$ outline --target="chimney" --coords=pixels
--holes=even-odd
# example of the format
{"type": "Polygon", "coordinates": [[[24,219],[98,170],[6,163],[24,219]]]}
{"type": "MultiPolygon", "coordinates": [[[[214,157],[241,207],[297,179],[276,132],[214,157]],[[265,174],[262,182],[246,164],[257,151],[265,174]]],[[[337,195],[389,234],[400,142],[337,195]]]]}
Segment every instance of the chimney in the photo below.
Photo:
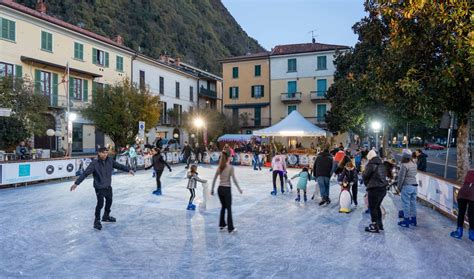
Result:
{"type": "Polygon", "coordinates": [[[118,35],[113,39],[117,44],[122,45],[123,45],[123,43],[124,41],[122,36],[118,35]]]}
{"type": "Polygon", "coordinates": [[[45,4],[44,0],[37,0],[36,7],[36,11],[37,11],[43,14],[46,14],[47,10],[46,4],[45,4]]]}
{"type": "Polygon", "coordinates": [[[181,63],[181,59],[178,57],[176,57],[174,62],[176,66],[180,66],[181,63]]]}

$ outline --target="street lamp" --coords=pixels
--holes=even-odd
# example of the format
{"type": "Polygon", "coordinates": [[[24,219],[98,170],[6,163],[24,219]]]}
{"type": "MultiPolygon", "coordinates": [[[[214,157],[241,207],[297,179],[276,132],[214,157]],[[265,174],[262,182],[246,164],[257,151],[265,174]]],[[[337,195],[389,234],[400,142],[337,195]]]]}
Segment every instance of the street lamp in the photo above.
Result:
{"type": "Polygon", "coordinates": [[[73,129],[73,121],[77,119],[77,114],[68,112],[67,115],[67,138],[68,142],[67,157],[72,155],[72,145],[73,137],[72,139],[73,129]]]}
{"type": "Polygon", "coordinates": [[[205,124],[202,118],[198,117],[199,118],[194,119],[194,126],[196,127],[197,131],[197,133],[196,142],[199,143],[199,129],[201,129],[205,124]]]}
{"type": "Polygon", "coordinates": [[[382,126],[380,122],[378,121],[374,121],[371,123],[371,127],[374,132],[376,135],[376,151],[378,152],[379,149],[378,144],[378,134],[380,131],[382,126]]]}
{"type": "Polygon", "coordinates": [[[52,129],[48,129],[46,132],[47,136],[49,137],[50,147],[50,152],[52,152],[52,138],[55,134],[56,132],[52,129]]]}

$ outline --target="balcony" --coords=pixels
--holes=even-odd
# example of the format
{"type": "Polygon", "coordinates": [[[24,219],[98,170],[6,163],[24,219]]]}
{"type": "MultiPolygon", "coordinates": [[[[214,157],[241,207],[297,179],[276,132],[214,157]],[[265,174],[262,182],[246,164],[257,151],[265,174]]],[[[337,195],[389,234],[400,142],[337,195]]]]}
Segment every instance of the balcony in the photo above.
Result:
{"type": "Polygon", "coordinates": [[[199,95],[205,97],[215,99],[217,99],[217,95],[216,91],[215,91],[201,87],[199,90],[199,95]]]}
{"type": "Polygon", "coordinates": [[[327,91],[311,91],[310,94],[311,101],[315,102],[327,100],[327,94],[326,96],[327,91]]]}
{"type": "Polygon", "coordinates": [[[321,127],[325,127],[326,125],[325,118],[324,116],[322,117],[306,117],[304,118],[313,124],[317,125],[321,127]]]}
{"type": "Polygon", "coordinates": [[[301,102],[301,98],[302,94],[301,92],[295,92],[293,93],[281,93],[281,101],[284,103],[299,103],[301,102]]]}
{"type": "Polygon", "coordinates": [[[247,120],[239,119],[239,127],[242,128],[249,128],[266,127],[270,126],[270,118],[264,118],[256,119],[252,118],[247,120]]]}
{"type": "MultiPolygon", "coordinates": [[[[62,95],[58,96],[56,97],[58,98],[53,98],[53,96],[45,96],[46,99],[48,103],[48,106],[53,109],[67,109],[67,103],[68,101],[66,96],[60,96],[62,95]]],[[[77,109],[85,107],[89,103],[81,100],[77,100],[73,98],[70,98],[69,103],[69,108],[75,108],[77,109]]]]}

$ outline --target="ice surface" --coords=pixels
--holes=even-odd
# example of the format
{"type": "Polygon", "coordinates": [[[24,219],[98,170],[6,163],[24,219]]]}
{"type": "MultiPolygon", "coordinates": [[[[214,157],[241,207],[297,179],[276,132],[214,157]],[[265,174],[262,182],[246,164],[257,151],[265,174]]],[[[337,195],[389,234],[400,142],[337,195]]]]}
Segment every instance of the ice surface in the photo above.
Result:
{"type": "MultiPolygon", "coordinates": [[[[397,226],[397,209],[400,204],[399,197],[387,196],[383,204],[387,211],[384,234],[368,234],[362,230],[369,222],[369,216],[363,213],[363,194],[359,192],[359,209],[347,215],[338,213],[338,186],[331,186],[331,205],[322,209],[313,201],[295,203],[295,193],[271,196],[271,174],[268,170],[254,171],[249,167],[236,167],[236,175],[244,192],[241,196],[234,188],[233,195],[234,222],[239,231],[234,235],[218,232],[217,196],[205,212],[186,210],[188,194],[183,166],[175,166],[172,173],[165,172],[163,176],[163,196],[151,195],[156,186],[151,171],[140,171],[134,176],[119,174],[113,177],[114,199],[111,215],[119,221],[114,224],[105,223],[102,231],[93,230],[93,214],[96,201],[91,179],[85,180],[74,193],[69,191],[70,182],[64,182],[0,190],[0,277],[71,277],[94,278],[100,277],[191,278],[392,278],[474,278],[474,244],[465,237],[461,240],[452,239],[448,233],[456,227],[454,222],[423,206],[419,206],[417,228],[404,229],[397,226]]],[[[216,166],[199,166],[200,177],[212,181],[216,166]]],[[[309,186],[309,199],[314,189],[314,181],[309,186]]],[[[203,194],[200,185],[197,191],[199,200],[203,194]]],[[[298,170],[290,170],[290,176],[298,170]]]]}

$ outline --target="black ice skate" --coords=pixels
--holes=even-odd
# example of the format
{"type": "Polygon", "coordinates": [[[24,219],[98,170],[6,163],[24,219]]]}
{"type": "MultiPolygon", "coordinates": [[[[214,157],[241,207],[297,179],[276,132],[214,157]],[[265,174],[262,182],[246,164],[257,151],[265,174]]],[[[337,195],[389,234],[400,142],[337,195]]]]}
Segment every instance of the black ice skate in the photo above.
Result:
{"type": "Polygon", "coordinates": [[[104,216],[102,219],[102,222],[116,222],[116,218],[115,218],[111,216],[107,216],[109,217],[104,216]]]}
{"type": "Polygon", "coordinates": [[[102,226],[100,220],[95,220],[94,223],[94,228],[98,230],[101,230],[102,228],[102,226]]]}

